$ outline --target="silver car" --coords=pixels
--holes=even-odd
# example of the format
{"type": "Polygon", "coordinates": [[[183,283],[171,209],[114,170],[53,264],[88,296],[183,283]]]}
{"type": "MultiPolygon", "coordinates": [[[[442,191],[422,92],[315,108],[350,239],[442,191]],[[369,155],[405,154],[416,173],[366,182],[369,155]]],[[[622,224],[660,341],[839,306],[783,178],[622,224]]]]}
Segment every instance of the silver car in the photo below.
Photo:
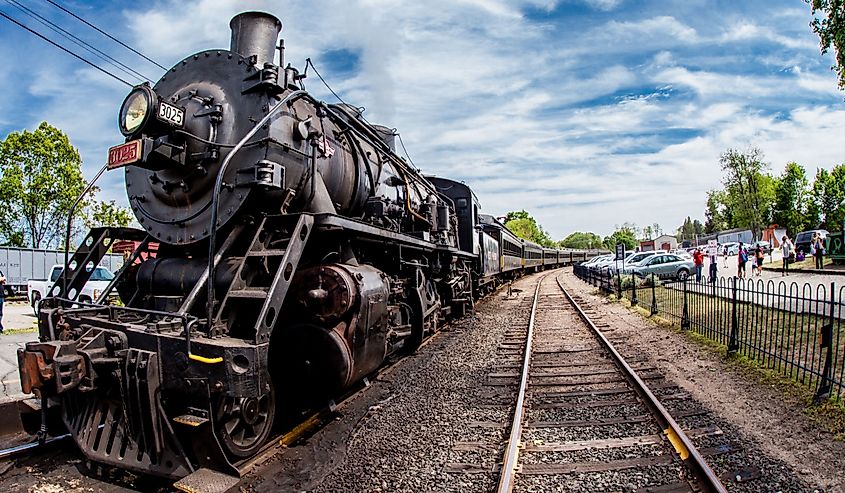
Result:
{"type": "Polygon", "coordinates": [[[631,268],[632,272],[641,277],[646,277],[652,274],[662,279],[671,279],[684,280],[688,278],[690,273],[694,271],[694,261],[685,259],[673,254],[659,254],[654,255],[631,268]]]}
{"type": "MultiPolygon", "coordinates": [[[[649,251],[645,252],[638,252],[626,258],[624,262],[620,267],[621,274],[628,274],[632,272],[633,268],[641,264],[650,257],[660,253],[665,253],[662,251],[649,251]]],[[[611,274],[615,275],[616,271],[615,266],[611,266],[611,274]]]]}

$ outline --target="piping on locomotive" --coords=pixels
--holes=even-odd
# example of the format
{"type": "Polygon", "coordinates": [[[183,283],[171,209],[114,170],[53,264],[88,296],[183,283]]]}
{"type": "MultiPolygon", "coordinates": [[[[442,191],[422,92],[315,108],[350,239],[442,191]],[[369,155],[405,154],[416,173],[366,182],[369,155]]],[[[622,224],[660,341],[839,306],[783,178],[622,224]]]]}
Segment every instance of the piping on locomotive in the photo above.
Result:
{"type": "Polygon", "coordinates": [[[447,179],[424,177],[395,153],[393,130],[366,122],[355,106],[322,103],[303,90],[302,75],[288,64],[274,62],[281,22],[269,14],[248,11],[231,19],[231,49],[204,51],[185,58],[166,72],[156,84],[134,87],[119,112],[119,126],[127,141],[110,149],[108,166],[123,171],[129,203],[142,228],[93,228],[65,268],[63,279],[39,304],[39,340],[18,351],[22,388],[48,401],[58,403],[64,423],[84,455],[92,461],[148,474],[179,479],[203,467],[237,475],[239,464],[262,448],[282,414],[321,403],[377,369],[393,353],[413,350],[447,318],[462,315],[477,297],[505,278],[587,257],[585,252],[550,250],[519,240],[492,217],[479,214],[478,201],[466,185],[447,179]],[[121,239],[139,244],[97,303],[78,303],[76,296],[112,243],[121,239]],[[119,293],[123,306],[106,305],[111,292],[119,293]]]}

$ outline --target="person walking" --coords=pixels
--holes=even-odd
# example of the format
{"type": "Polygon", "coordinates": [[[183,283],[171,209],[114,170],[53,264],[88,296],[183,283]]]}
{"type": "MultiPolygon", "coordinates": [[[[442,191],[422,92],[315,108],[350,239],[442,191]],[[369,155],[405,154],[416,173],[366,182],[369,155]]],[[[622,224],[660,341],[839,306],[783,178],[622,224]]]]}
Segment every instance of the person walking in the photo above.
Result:
{"type": "Polygon", "coordinates": [[[788,276],[788,266],[792,255],[794,250],[794,246],[792,242],[786,234],[782,238],[781,246],[783,257],[782,276],[788,276]]]}
{"type": "Polygon", "coordinates": [[[709,277],[710,283],[715,284],[717,278],[718,264],[718,250],[714,249],[709,257],[710,262],[709,267],[709,277]]]}
{"type": "Polygon", "coordinates": [[[741,241],[738,248],[737,271],[737,277],[744,278],[746,273],[746,264],[748,260],[748,255],[747,251],[741,241]]]}
{"type": "Polygon", "coordinates": [[[726,244],[723,249],[723,268],[727,268],[728,266],[728,247],[726,244]]]}
{"type": "Polygon", "coordinates": [[[813,242],[814,249],[815,265],[816,269],[823,270],[824,266],[823,261],[825,252],[824,241],[821,235],[822,234],[814,233],[814,237],[813,242]]]}
{"type": "Polygon", "coordinates": [[[701,281],[703,265],[703,255],[700,249],[698,247],[693,254],[693,259],[695,268],[696,282],[700,283],[701,281]]]}
{"type": "Polygon", "coordinates": [[[756,274],[757,278],[762,276],[762,268],[764,261],[765,257],[765,253],[762,247],[758,245],[755,255],[756,274]]]}

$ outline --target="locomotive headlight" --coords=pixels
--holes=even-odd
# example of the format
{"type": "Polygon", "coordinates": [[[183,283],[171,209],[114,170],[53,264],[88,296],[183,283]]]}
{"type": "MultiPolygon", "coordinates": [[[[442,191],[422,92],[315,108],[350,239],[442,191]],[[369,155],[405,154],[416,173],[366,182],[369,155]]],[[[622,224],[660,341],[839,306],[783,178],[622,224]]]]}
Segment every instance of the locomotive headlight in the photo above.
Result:
{"type": "Polygon", "coordinates": [[[141,85],[133,89],[123,102],[119,117],[119,124],[121,132],[126,136],[134,134],[140,130],[148,120],[155,106],[155,95],[152,90],[148,85],[141,85]]]}

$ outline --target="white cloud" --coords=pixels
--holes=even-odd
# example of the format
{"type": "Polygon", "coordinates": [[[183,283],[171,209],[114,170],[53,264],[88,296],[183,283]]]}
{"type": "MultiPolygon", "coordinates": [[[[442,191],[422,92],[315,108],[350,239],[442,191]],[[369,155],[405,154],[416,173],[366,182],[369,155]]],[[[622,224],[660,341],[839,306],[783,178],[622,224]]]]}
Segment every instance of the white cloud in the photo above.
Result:
{"type": "Polygon", "coordinates": [[[664,45],[676,42],[693,43],[700,39],[695,29],[671,16],[664,15],[636,21],[611,21],[602,27],[602,35],[607,39],[623,44],[632,42],[641,47],[643,43],[647,43],[657,41],[664,45]]]}

